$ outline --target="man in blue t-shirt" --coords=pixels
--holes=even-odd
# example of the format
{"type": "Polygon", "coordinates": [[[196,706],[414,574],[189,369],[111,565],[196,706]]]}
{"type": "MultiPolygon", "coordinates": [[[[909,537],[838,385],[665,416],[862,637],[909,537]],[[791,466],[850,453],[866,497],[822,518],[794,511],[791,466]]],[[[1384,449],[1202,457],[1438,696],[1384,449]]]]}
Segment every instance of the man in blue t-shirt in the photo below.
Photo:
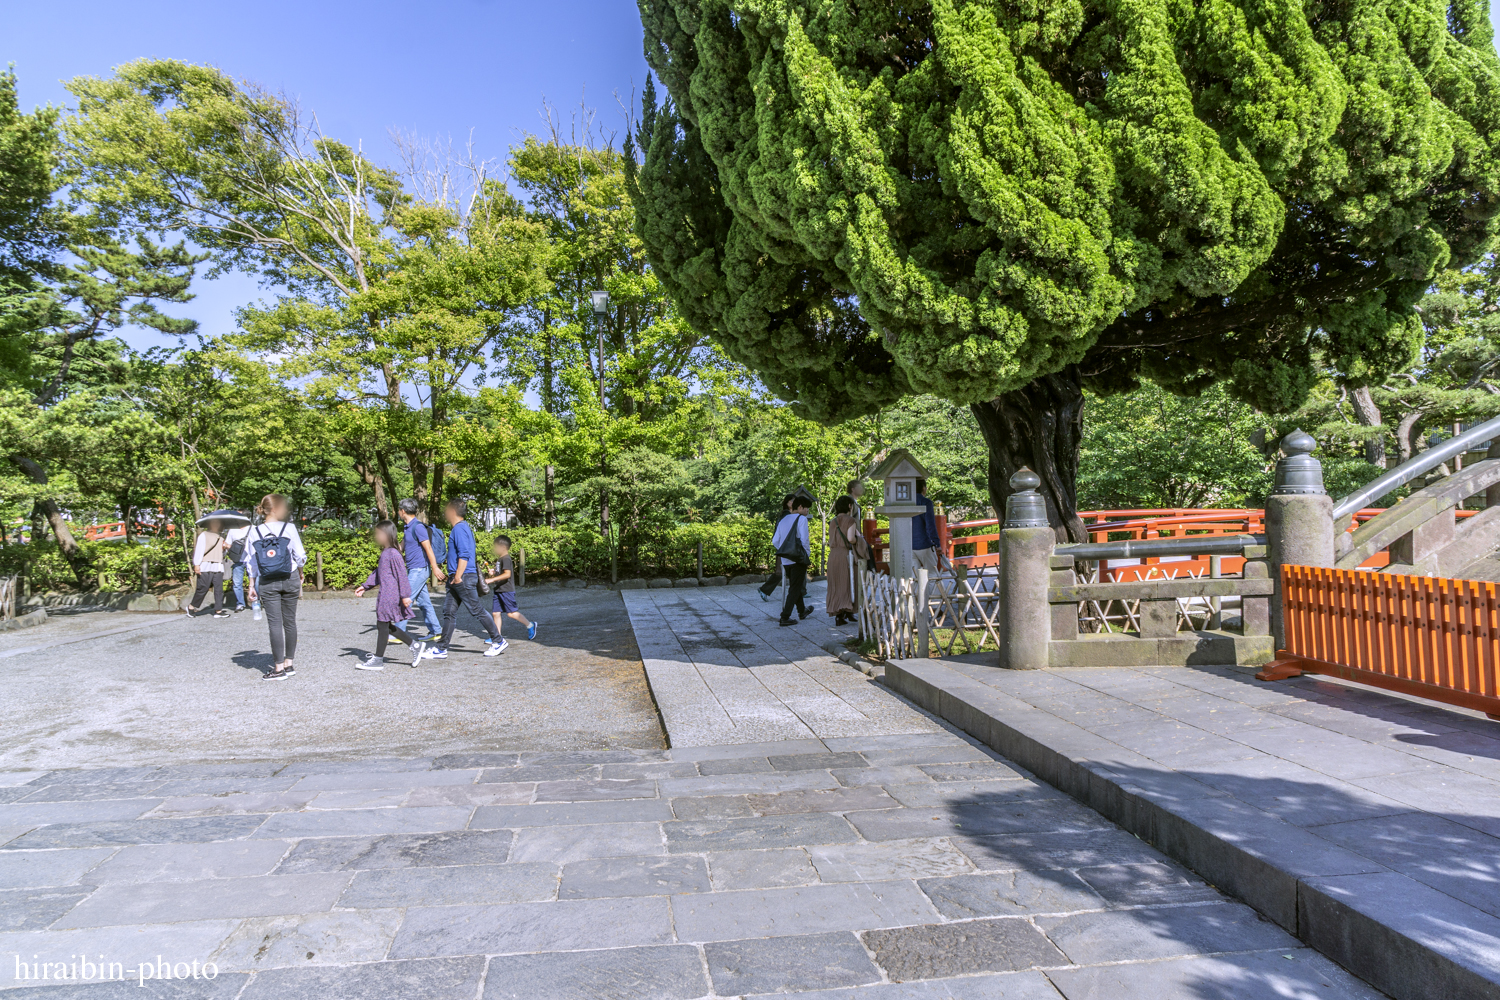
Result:
{"type": "Polygon", "coordinates": [[[945,553],[940,552],[939,546],[940,538],[936,524],[934,503],[927,495],[927,479],[916,479],[917,503],[924,508],[924,513],[912,519],[912,537],[913,559],[916,566],[935,573],[948,560],[945,553]]]}
{"type": "Polygon", "coordinates": [[[442,626],[428,590],[429,579],[440,578],[442,574],[431,543],[432,528],[417,518],[419,507],[415,499],[407,498],[399,502],[398,513],[405,527],[403,548],[412,598],[412,610],[421,614],[428,630],[428,638],[434,637],[440,633],[442,626]]]}
{"type": "Polygon", "coordinates": [[[425,658],[446,659],[449,644],[455,629],[460,606],[467,608],[481,623],[490,637],[484,656],[497,656],[506,646],[490,614],[480,606],[477,589],[479,577],[474,533],[465,518],[467,504],[462,500],[449,501],[445,509],[445,516],[451,526],[445,564],[447,573],[446,594],[442,616],[443,631],[440,642],[423,653],[425,658]]]}

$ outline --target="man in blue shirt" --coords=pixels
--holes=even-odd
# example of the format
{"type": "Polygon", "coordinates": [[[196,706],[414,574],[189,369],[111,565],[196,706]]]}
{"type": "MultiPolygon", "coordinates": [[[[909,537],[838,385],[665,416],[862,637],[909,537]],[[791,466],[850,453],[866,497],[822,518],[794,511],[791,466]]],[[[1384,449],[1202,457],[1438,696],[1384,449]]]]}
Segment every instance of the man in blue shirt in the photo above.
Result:
{"type": "Polygon", "coordinates": [[[428,590],[428,580],[441,578],[442,574],[432,544],[432,529],[416,517],[420,507],[414,498],[401,499],[397,512],[405,527],[403,548],[414,612],[420,612],[427,627],[429,638],[437,636],[442,627],[428,590]]]}
{"type": "Polygon", "coordinates": [[[445,507],[445,516],[451,527],[446,554],[446,594],[442,617],[443,628],[441,641],[423,654],[426,658],[445,659],[456,624],[460,606],[467,608],[484,626],[489,636],[484,656],[496,656],[507,646],[500,635],[491,615],[481,607],[477,591],[479,568],[476,561],[475,535],[465,518],[467,504],[462,500],[452,500],[445,507]]]}
{"type": "Polygon", "coordinates": [[[930,572],[937,572],[941,564],[948,561],[945,553],[941,553],[938,548],[940,540],[936,523],[934,503],[926,495],[927,479],[916,479],[917,503],[924,508],[924,513],[913,518],[912,531],[913,559],[917,567],[925,568],[930,572]]]}

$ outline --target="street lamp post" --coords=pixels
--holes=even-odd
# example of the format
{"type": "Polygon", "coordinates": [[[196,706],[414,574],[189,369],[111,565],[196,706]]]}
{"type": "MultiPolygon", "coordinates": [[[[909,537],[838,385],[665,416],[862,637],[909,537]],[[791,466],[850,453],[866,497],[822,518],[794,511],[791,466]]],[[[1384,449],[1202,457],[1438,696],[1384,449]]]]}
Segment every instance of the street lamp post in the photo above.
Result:
{"type": "MultiPolygon", "coordinates": [[[[605,381],[605,351],[604,338],[605,320],[609,303],[608,291],[596,290],[590,293],[595,322],[597,337],[599,400],[601,415],[601,478],[607,475],[605,381]]],[[[609,531],[608,490],[601,487],[601,535],[608,541],[609,531]]]]}

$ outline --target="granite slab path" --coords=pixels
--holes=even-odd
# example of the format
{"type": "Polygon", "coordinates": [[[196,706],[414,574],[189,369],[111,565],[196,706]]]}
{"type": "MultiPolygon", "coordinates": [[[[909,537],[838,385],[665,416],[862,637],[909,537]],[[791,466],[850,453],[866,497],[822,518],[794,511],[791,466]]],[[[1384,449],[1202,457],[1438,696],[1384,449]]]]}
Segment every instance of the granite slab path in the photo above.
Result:
{"type": "Polygon", "coordinates": [[[967,740],[938,727],[921,734],[834,737],[658,750],[462,753],[431,758],[145,766],[5,774],[0,794],[0,992],[51,998],[156,998],[484,1000],[686,1000],[795,994],[808,1000],[1102,1000],[1108,998],[1252,1000],[1268,997],[1373,1000],[1379,995],[1277,927],[1072,800],[967,740]]]}
{"type": "Polygon", "coordinates": [[[778,626],[779,601],[761,602],[755,586],[635,591],[623,593],[651,689],[673,747],[718,745],[778,740],[932,732],[936,723],[828,654],[821,644],[846,638],[854,629],[837,629],[822,609],[825,583],[809,588],[815,614],[791,627],[778,626]]]}
{"type": "Polygon", "coordinates": [[[1251,667],[1072,668],[1029,671],[1000,670],[979,656],[942,661],[907,661],[886,671],[886,681],[1172,854],[1348,968],[1403,1000],[1500,997],[1500,724],[1474,712],[1310,676],[1273,684],[1256,681],[1251,667]]]}

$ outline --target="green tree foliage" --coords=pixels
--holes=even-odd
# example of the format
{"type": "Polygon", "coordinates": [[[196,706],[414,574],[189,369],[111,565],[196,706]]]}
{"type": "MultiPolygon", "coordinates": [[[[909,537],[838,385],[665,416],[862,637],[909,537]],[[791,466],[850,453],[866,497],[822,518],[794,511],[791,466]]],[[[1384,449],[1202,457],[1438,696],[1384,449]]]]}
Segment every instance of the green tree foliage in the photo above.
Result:
{"type": "Polygon", "coordinates": [[[1089,509],[1261,507],[1270,488],[1274,462],[1252,443],[1266,423],[1249,406],[1233,398],[1223,385],[1213,386],[1197,397],[1180,397],[1148,383],[1135,392],[1090,399],[1085,418],[1079,491],[1080,508],[1089,509]]]}
{"type": "Polygon", "coordinates": [[[1144,377],[1188,395],[1225,380],[1234,395],[1271,412],[1295,408],[1316,380],[1315,350],[1367,382],[1406,365],[1422,339],[1413,305],[1443,266],[1469,266],[1490,246],[1500,194],[1494,144],[1500,136],[1500,68],[1484,3],[1355,0],[1331,7],[1268,2],[1173,4],[1147,0],[1007,6],[961,0],[853,7],[828,0],[640,0],[647,60],[672,96],[660,110],[648,105],[635,140],[645,153],[637,178],[639,231],[662,280],[693,327],[710,333],[804,414],[829,422],[873,412],[906,393],[927,392],[972,406],[990,446],[989,490],[999,506],[1011,471],[1025,462],[1041,473],[1054,523],[1079,536],[1074,490],[1084,386],[1104,394],[1133,387],[1144,377]]]}
{"type": "MultiPolygon", "coordinates": [[[[55,126],[58,110],[44,107],[27,114],[20,111],[17,95],[17,79],[12,69],[0,74],[0,296],[6,296],[30,286],[33,275],[44,267],[56,245],[56,234],[46,222],[56,184],[54,170],[57,153],[55,126]]],[[[0,309],[5,308],[6,298],[0,297],[0,309]]]]}

